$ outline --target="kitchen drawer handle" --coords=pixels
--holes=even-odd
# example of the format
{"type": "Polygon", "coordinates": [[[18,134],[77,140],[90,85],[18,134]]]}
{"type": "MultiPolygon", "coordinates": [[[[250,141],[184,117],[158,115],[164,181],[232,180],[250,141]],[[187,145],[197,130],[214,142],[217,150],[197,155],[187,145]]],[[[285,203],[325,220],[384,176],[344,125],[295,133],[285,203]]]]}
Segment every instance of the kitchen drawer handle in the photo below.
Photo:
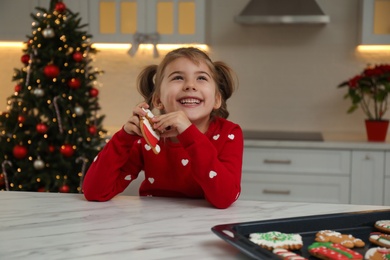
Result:
{"type": "Polygon", "coordinates": [[[264,162],[266,164],[291,164],[291,160],[276,160],[268,159],[264,159],[263,163],[264,162]]]}
{"type": "Polygon", "coordinates": [[[263,194],[273,194],[284,195],[288,195],[292,192],[289,190],[274,190],[264,189],[263,192],[263,194]]]}

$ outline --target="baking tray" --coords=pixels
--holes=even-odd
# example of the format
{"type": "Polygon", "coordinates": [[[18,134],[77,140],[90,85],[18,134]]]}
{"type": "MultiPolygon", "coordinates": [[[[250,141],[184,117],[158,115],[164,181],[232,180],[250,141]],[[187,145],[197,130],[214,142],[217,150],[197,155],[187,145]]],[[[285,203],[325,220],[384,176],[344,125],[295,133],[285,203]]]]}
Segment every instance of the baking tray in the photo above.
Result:
{"type": "Polygon", "coordinates": [[[345,234],[351,234],[357,238],[362,239],[366,244],[364,248],[354,248],[353,250],[358,252],[364,256],[365,252],[371,247],[375,246],[368,241],[370,232],[377,231],[373,226],[377,220],[386,220],[390,219],[390,210],[378,210],[319,215],[289,218],[274,219],[270,220],[248,222],[225,224],[217,225],[211,228],[212,232],[247,255],[255,259],[271,259],[280,260],[280,258],[268,250],[262,248],[249,240],[249,234],[257,232],[261,232],[278,231],[284,233],[297,233],[302,236],[303,246],[301,250],[295,252],[309,259],[319,259],[309,255],[307,247],[314,242],[315,234],[321,230],[333,230],[345,234]]]}

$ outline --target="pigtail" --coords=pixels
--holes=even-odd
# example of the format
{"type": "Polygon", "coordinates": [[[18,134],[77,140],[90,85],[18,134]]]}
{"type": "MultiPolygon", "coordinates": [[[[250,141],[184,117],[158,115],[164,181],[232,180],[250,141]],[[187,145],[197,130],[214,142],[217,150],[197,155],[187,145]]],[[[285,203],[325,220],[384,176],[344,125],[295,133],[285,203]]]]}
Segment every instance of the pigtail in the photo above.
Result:
{"type": "Polygon", "coordinates": [[[152,99],[155,88],[154,77],[156,73],[157,69],[157,65],[150,65],[146,67],[145,67],[138,76],[137,79],[137,87],[139,92],[143,97],[150,107],[150,109],[153,109],[152,99]]]}
{"type": "Polygon", "coordinates": [[[215,61],[214,64],[216,71],[218,80],[217,83],[219,92],[221,96],[221,106],[216,112],[215,110],[215,115],[224,118],[228,118],[229,114],[229,113],[227,109],[227,101],[232,95],[236,88],[238,83],[238,79],[236,75],[232,69],[225,63],[220,61],[215,61]]]}

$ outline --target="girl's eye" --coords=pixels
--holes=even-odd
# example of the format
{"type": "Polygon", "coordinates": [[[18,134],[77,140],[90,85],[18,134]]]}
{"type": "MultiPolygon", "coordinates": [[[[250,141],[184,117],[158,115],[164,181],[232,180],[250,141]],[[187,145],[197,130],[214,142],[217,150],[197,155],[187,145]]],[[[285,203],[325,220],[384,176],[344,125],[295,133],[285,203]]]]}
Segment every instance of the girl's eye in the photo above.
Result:
{"type": "Polygon", "coordinates": [[[171,79],[174,80],[181,80],[184,78],[182,76],[178,75],[176,76],[175,76],[171,79]]]}
{"type": "Polygon", "coordinates": [[[203,76],[199,76],[198,79],[201,80],[206,80],[207,82],[207,77],[203,76]]]}

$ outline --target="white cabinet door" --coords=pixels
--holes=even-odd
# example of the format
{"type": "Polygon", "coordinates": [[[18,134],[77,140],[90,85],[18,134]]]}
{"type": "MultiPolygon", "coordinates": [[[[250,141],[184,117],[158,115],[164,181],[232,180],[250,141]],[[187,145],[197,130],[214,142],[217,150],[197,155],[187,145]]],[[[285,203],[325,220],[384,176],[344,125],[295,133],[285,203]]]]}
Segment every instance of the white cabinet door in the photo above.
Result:
{"type": "Polygon", "coordinates": [[[362,0],[362,8],[361,31],[361,44],[378,44],[376,45],[390,44],[390,20],[389,15],[390,1],[376,0],[362,0]]]}
{"type": "Polygon", "coordinates": [[[31,35],[32,31],[31,29],[32,19],[30,15],[31,13],[35,13],[35,7],[38,6],[38,0],[0,0],[0,21],[1,25],[0,30],[0,40],[5,41],[26,41],[27,39],[26,35],[31,35]]]}
{"type": "Polygon", "coordinates": [[[89,0],[90,14],[90,33],[94,36],[95,42],[118,43],[131,43],[135,33],[150,34],[159,33],[159,38],[158,43],[170,44],[185,43],[205,43],[205,0],[89,0]]]}
{"type": "Polygon", "coordinates": [[[385,174],[385,179],[384,184],[385,182],[384,191],[384,205],[390,206],[390,152],[386,152],[385,174]]]}
{"type": "Polygon", "coordinates": [[[351,203],[354,204],[381,205],[383,205],[384,183],[385,152],[361,151],[352,151],[352,161],[351,184],[351,203]]]}

